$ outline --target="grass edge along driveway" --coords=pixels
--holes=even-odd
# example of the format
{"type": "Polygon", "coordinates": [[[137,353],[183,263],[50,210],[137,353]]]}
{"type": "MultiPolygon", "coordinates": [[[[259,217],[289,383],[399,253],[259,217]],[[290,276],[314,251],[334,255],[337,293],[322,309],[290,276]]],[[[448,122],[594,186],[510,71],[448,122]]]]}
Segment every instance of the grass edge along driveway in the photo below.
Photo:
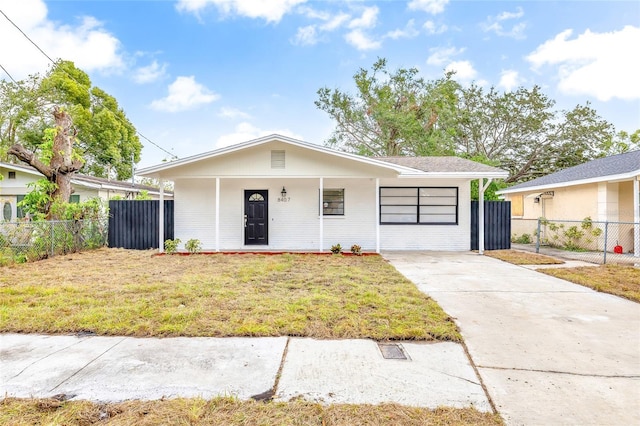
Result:
{"type": "Polygon", "coordinates": [[[256,254],[172,256],[152,256],[152,252],[117,249],[101,249],[36,262],[0,268],[0,332],[43,333],[69,333],[88,332],[100,335],[117,335],[143,337],[206,336],[215,337],[238,336],[298,336],[324,339],[347,338],[368,338],[378,340],[437,340],[460,341],[461,337],[453,320],[429,297],[421,292],[380,256],[352,256],[297,254],[261,255],[256,254]]]}

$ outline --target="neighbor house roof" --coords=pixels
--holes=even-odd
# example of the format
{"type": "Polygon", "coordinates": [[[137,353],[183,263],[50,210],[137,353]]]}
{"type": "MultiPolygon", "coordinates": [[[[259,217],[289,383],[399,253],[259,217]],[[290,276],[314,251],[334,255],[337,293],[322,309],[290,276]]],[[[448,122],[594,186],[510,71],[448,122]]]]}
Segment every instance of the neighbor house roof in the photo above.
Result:
{"type": "MultiPolygon", "coordinates": [[[[159,189],[151,186],[134,183],[102,178],[81,174],[75,174],[72,179],[72,184],[90,188],[106,190],[114,190],[134,192],[148,191],[149,193],[154,194],[159,193],[159,189]]],[[[42,177],[41,173],[32,167],[24,165],[0,162],[0,167],[29,174],[40,177],[42,177]]],[[[165,195],[171,195],[171,192],[165,191],[165,195]]]]}
{"type": "Polygon", "coordinates": [[[605,181],[627,180],[640,175],[640,150],[625,153],[597,159],[572,167],[523,183],[514,186],[499,192],[499,194],[534,190],[576,185],[605,181]]]}
{"type": "Polygon", "coordinates": [[[267,136],[197,155],[146,168],[139,171],[140,175],[157,176],[161,172],[177,167],[249,148],[267,143],[276,141],[354,161],[396,171],[400,176],[413,177],[425,176],[434,177],[452,177],[475,178],[481,177],[506,178],[508,173],[500,169],[484,165],[456,157],[427,157],[413,158],[413,163],[411,157],[367,157],[328,148],[324,146],[299,140],[281,135],[273,134],[267,136]]]}
{"type": "Polygon", "coordinates": [[[427,157],[409,157],[402,156],[398,157],[374,157],[383,161],[408,167],[426,172],[443,173],[448,173],[469,172],[493,174],[503,172],[507,178],[506,173],[497,168],[463,158],[451,156],[427,157]]]}

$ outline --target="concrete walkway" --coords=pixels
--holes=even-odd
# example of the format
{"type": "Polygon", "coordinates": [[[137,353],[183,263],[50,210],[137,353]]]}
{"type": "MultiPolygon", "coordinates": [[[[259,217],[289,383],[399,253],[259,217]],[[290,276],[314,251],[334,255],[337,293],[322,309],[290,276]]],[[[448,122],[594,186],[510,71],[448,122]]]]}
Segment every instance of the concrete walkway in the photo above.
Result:
{"type": "Polygon", "coordinates": [[[233,396],[243,399],[273,399],[285,401],[300,397],[308,400],[329,403],[370,403],[395,402],[400,404],[433,408],[440,406],[473,407],[485,412],[491,411],[491,405],[461,344],[451,343],[430,343],[398,342],[397,352],[408,359],[385,359],[377,343],[369,340],[347,340],[331,341],[297,338],[145,338],[3,334],[0,338],[0,393],[7,396],[24,397],[48,397],[63,394],[65,398],[99,401],[120,401],[130,399],[154,399],[178,397],[198,397],[233,396]]]}
{"type": "Polygon", "coordinates": [[[601,293],[521,267],[472,253],[407,253],[391,252],[383,254],[399,271],[416,283],[421,290],[434,298],[457,321],[471,356],[496,407],[509,425],[640,425],[640,305],[615,296],[601,293]]]}

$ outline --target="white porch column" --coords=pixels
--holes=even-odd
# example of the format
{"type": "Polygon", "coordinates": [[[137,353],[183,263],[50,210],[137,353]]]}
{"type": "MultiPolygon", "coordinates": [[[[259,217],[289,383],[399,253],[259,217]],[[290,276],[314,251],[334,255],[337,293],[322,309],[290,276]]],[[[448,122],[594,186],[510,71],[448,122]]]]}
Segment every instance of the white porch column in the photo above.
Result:
{"type": "Polygon", "coordinates": [[[159,253],[164,252],[164,181],[161,177],[159,180],[159,250],[158,248],[159,253]]]}
{"type": "Polygon", "coordinates": [[[380,253],[380,185],[379,178],[376,178],[375,185],[375,208],[376,216],[375,220],[376,232],[376,253],[380,253]]]}
{"type": "Polygon", "coordinates": [[[320,177],[319,180],[319,251],[322,252],[323,250],[323,237],[324,239],[323,232],[323,177],[320,177]]]}
{"type": "Polygon", "coordinates": [[[640,176],[638,176],[634,179],[633,184],[634,220],[635,224],[634,227],[634,257],[640,257],[640,176]]]}
{"type": "Polygon", "coordinates": [[[490,184],[492,180],[491,178],[487,179],[486,186],[484,183],[484,178],[480,178],[478,182],[478,187],[479,191],[478,198],[479,204],[478,209],[478,240],[479,254],[484,254],[484,238],[485,234],[484,229],[484,193],[490,184]]]}
{"type": "Polygon", "coordinates": [[[220,240],[219,236],[220,232],[220,178],[216,176],[215,185],[215,251],[218,252],[220,251],[220,240]]]}

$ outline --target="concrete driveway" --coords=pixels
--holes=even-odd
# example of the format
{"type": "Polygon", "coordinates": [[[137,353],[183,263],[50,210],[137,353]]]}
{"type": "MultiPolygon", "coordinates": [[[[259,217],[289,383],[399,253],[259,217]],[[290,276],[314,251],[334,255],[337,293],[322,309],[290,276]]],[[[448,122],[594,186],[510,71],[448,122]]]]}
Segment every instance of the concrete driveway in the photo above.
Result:
{"type": "Polygon", "coordinates": [[[420,289],[435,299],[456,321],[460,328],[472,359],[496,407],[509,425],[640,425],[640,305],[615,296],[601,293],[521,267],[472,253],[389,252],[383,254],[400,272],[417,284],[420,289]]]}

